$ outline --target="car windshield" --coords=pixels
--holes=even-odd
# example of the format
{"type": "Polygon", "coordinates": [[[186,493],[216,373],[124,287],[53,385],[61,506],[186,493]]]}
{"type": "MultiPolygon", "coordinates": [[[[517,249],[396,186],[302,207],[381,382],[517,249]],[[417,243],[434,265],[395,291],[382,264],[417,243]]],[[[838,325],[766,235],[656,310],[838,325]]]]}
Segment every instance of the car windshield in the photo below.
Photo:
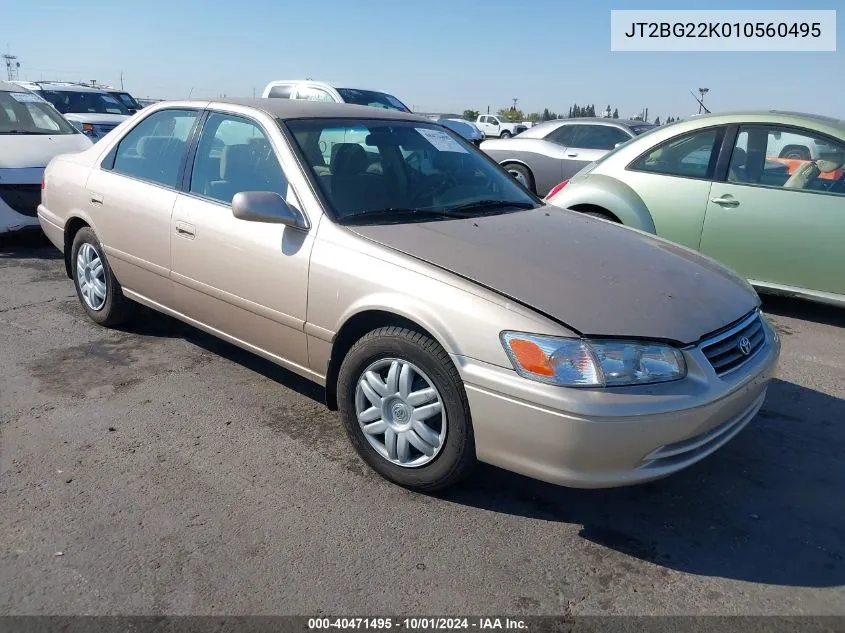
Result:
{"type": "Polygon", "coordinates": [[[114,93],[127,108],[131,110],[137,110],[142,109],[140,105],[129,93],[123,92],[118,93],[114,93]]]}
{"type": "Polygon", "coordinates": [[[650,124],[648,125],[634,125],[629,128],[634,132],[634,134],[638,136],[650,130],[655,128],[656,126],[650,124]]]}
{"type": "Polygon", "coordinates": [[[311,119],[307,120],[290,120],[284,123],[292,134],[311,175],[327,201],[336,220],[342,223],[400,223],[472,217],[489,214],[513,212],[540,206],[540,202],[501,168],[458,135],[434,123],[382,120],[350,121],[346,120],[311,119]]]}
{"type": "Polygon", "coordinates": [[[0,134],[50,134],[73,134],[79,132],[61,116],[55,110],[50,104],[31,92],[17,91],[0,91],[0,134]]]}
{"type": "Polygon", "coordinates": [[[375,91],[345,88],[336,88],[337,91],[345,102],[350,104],[363,105],[406,112],[411,110],[395,97],[386,93],[375,91]]]}
{"type": "Polygon", "coordinates": [[[72,113],[76,114],[93,113],[127,115],[131,114],[125,105],[112,95],[107,93],[66,90],[45,90],[43,96],[55,106],[57,110],[63,114],[72,113]]]}

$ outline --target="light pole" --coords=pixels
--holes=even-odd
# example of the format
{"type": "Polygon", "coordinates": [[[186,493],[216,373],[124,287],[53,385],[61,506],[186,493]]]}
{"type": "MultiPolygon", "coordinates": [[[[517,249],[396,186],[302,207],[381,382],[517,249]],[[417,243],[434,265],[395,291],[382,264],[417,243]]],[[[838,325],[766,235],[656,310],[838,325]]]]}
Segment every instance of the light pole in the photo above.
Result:
{"type": "Polygon", "coordinates": [[[699,112],[700,115],[704,106],[704,98],[706,94],[709,90],[709,88],[698,88],[701,97],[699,105],[700,105],[699,112]]]}

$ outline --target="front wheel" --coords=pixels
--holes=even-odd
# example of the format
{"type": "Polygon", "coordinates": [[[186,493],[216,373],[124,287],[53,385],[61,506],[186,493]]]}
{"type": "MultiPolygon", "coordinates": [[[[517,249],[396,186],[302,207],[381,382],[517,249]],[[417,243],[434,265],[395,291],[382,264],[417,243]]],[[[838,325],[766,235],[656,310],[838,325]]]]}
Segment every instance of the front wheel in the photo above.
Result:
{"type": "Polygon", "coordinates": [[[352,445],[368,465],[385,478],[403,487],[423,492],[432,492],[452,486],[466,476],[476,462],[472,427],[468,403],[461,378],[445,350],[430,337],[407,328],[383,327],[368,333],[353,345],[340,366],[337,389],[339,410],[352,445]]]}

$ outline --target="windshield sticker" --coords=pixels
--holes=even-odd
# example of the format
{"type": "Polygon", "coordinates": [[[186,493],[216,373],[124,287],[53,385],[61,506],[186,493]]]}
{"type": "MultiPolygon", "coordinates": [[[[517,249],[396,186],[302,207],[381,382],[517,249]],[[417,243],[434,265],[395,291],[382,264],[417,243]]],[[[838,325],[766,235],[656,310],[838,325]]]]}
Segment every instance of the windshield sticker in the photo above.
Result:
{"type": "Polygon", "coordinates": [[[452,152],[467,153],[467,150],[463,147],[454,139],[445,132],[440,130],[424,128],[414,128],[437,149],[441,151],[452,152]]]}
{"type": "Polygon", "coordinates": [[[20,92],[10,92],[11,97],[17,101],[21,103],[42,103],[42,99],[35,94],[20,92]]]}

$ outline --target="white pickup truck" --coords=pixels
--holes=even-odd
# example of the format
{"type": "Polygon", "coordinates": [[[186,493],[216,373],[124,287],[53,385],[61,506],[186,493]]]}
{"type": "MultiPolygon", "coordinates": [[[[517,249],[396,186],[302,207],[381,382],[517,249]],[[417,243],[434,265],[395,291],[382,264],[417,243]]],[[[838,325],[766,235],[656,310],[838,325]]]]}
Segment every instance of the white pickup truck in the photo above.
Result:
{"type": "Polygon", "coordinates": [[[509,138],[518,134],[528,128],[520,123],[511,122],[500,116],[496,115],[484,114],[477,117],[476,126],[488,137],[505,138],[509,138]]]}

